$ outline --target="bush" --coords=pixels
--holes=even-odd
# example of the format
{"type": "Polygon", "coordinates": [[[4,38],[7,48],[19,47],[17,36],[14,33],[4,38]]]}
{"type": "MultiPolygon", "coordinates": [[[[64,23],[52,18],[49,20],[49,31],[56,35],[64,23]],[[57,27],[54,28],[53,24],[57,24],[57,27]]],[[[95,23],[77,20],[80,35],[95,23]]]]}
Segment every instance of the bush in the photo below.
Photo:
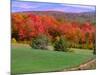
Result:
{"type": "Polygon", "coordinates": [[[57,51],[66,51],[64,52],[68,51],[67,44],[67,40],[63,37],[64,38],[61,37],[58,41],[57,39],[54,46],[54,50],[57,51]]]}
{"type": "Polygon", "coordinates": [[[49,49],[47,48],[50,43],[50,41],[46,35],[41,35],[37,36],[35,39],[34,37],[31,43],[31,47],[37,49],[49,49]]]}
{"type": "Polygon", "coordinates": [[[13,43],[17,43],[16,39],[14,38],[12,38],[11,42],[13,43]]]}

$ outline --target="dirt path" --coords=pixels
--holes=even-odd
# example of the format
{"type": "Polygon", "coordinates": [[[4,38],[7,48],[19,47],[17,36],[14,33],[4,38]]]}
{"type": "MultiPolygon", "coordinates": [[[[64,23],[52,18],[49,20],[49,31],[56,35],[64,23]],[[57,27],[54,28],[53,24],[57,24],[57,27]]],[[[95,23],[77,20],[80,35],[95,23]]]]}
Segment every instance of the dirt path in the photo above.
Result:
{"type": "Polygon", "coordinates": [[[65,69],[62,71],[69,71],[82,70],[89,70],[97,68],[96,67],[96,60],[94,59],[90,61],[79,66],[74,68],[69,69],[65,69]]]}

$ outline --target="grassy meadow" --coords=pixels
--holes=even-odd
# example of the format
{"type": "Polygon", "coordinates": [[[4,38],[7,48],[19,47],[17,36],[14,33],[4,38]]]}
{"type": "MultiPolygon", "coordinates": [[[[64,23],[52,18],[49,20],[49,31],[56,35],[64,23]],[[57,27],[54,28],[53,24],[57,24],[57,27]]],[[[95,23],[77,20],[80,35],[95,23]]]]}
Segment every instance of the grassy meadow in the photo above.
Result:
{"type": "Polygon", "coordinates": [[[12,68],[11,66],[12,72],[12,74],[17,74],[30,73],[45,72],[50,72],[63,71],[63,69],[68,68],[72,68],[80,65],[81,64],[86,62],[90,60],[95,58],[95,55],[93,55],[92,50],[86,50],[82,49],[84,50],[78,49],[71,49],[75,51],[71,52],[66,52],[52,51],[37,49],[33,49],[27,45],[20,44],[18,45],[12,45],[12,51],[11,49],[12,58],[12,62],[11,60],[12,68]]]}

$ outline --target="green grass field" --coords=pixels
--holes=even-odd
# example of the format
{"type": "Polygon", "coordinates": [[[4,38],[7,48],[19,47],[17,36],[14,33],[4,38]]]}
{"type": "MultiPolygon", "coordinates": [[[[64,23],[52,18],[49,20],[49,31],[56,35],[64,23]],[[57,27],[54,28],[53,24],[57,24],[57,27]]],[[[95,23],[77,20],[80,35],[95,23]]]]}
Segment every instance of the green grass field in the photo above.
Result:
{"type": "Polygon", "coordinates": [[[78,66],[83,63],[84,63],[93,58],[95,58],[95,57],[92,52],[92,50],[88,50],[72,49],[76,51],[72,52],[65,52],[51,51],[35,49],[29,48],[31,47],[20,45],[22,46],[12,46],[11,55],[12,53],[11,69],[12,74],[16,74],[29,73],[45,72],[57,71],[61,71],[66,68],[70,68],[78,66]]]}

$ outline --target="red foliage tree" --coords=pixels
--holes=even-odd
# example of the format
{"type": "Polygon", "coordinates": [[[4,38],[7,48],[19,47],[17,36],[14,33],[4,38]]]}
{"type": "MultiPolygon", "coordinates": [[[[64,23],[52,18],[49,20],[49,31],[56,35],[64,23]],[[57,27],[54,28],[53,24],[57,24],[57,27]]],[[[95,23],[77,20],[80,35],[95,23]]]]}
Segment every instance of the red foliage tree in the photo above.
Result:
{"type": "Polygon", "coordinates": [[[59,36],[59,37],[62,36],[67,37],[65,38],[74,43],[80,44],[84,44],[83,45],[85,44],[87,40],[86,41],[86,37],[88,40],[89,46],[92,46],[94,42],[95,38],[94,37],[96,31],[95,28],[96,30],[95,26],[94,26],[89,22],[87,22],[82,25],[81,25],[77,22],[59,22],[57,19],[52,16],[43,15],[39,16],[40,15],[34,15],[33,13],[29,14],[31,13],[28,14],[22,13],[16,13],[12,14],[12,37],[13,37],[19,40],[30,40],[35,37],[39,35],[40,34],[44,34],[48,36],[50,37],[48,38],[54,39],[59,36]],[[88,38],[87,38],[86,34],[88,33],[88,38]]]}

